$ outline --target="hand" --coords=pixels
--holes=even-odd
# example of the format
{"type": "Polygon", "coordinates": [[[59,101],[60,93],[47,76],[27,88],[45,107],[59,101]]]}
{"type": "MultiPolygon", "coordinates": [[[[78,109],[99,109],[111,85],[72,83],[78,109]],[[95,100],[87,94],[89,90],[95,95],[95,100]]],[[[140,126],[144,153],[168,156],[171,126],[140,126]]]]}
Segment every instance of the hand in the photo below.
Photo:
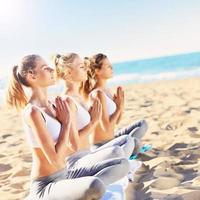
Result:
{"type": "Polygon", "coordinates": [[[68,105],[66,100],[62,100],[61,97],[56,97],[55,102],[56,105],[54,109],[55,109],[56,113],[56,117],[61,124],[64,125],[69,125],[71,122],[71,118],[70,109],[68,105]]]}
{"type": "Polygon", "coordinates": [[[117,89],[117,93],[115,94],[113,99],[116,104],[117,108],[121,111],[125,110],[124,109],[124,92],[122,88],[123,87],[118,87],[117,89]]]}
{"type": "Polygon", "coordinates": [[[95,98],[94,102],[92,106],[89,111],[91,118],[91,123],[94,124],[98,122],[101,118],[102,114],[102,106],[98,98],[95,98]]]}

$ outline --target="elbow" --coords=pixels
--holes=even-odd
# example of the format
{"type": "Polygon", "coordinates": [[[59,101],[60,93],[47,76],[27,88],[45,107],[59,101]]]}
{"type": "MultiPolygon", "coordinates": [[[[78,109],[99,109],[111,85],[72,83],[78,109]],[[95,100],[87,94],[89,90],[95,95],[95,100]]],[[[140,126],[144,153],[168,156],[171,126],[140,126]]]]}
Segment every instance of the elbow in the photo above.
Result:
{"type": "Polygon", "coordinates": [[[64,167],[62,166],[66,163],[64,163],[64,158],[61,158],[61,157],[57,155],[57,156],[52,157],[48,159],[50,164],[55,167],[57,168],[60,167],[64,167]]]}
{"type": "Polygon", "coordinates": [[[105,121],[101,123],[102,127],[104,131],[109,131],[113,129],[113,125],[109,122],[107,121],[105,121]]]}
{"type": "Polygon", "coordinates": [[[70,149],[74,152],[75,152],[79,150],[79,145],[78,144],[76,145],[70,145],[70,149]]]}
{"type": "Polygon", "coordinates": [[[80,142],[76,141],[72,141],[74,142],[70,142],[68,146],[70,150],[74,152],[78,151],[80,146],[80,142]]]}

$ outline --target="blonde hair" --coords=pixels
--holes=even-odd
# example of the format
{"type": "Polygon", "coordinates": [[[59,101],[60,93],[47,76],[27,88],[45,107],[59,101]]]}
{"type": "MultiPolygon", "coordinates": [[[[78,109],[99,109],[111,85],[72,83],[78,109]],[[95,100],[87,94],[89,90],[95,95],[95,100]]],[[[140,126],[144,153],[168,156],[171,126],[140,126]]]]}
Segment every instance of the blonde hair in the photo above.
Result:
{"type": "Polygon", "coordinates": [[[26,55],[22,60],[20,65],[19,66],[17,65],[13,67],[12,74],[7,90],[6,95],[6,102],[9,106],[14,107],[18,109],[20,109],[27,105],[27,101],[28,101],[24,91],[23,86],[30,87],[30,86],[26,79],[27,74],[31,69],[33,72],[36,65],[36,62],[38,58],[42,58],[38,55],[26,55]]]}
{"type": "Polygon", "coordinates": [[[82,88],[82,93],[85,99],[89,99],[88,98],[89,93],[93,90],[95,86],[97,81],[96,78],[95,69],[101,69],[103,62],[103,60],[107,58],[107,56],[101,53],[99,53],[91,57],[85,57],[84,60],[85,65],[87,69],[87,79],[84,84],[82,88]]]}
{"type": "Polygon", "coordinates": [[[65,55],[56,54],[53,58],[53,62],[55,66],[55,75],[57,79],[61,79],[65,80],[67,79],[66,74],[66,70],[71,67],[72,62],[73,64],[74,59],[78,57],[78,54],[74,53],[69,53],[65,55]]]}

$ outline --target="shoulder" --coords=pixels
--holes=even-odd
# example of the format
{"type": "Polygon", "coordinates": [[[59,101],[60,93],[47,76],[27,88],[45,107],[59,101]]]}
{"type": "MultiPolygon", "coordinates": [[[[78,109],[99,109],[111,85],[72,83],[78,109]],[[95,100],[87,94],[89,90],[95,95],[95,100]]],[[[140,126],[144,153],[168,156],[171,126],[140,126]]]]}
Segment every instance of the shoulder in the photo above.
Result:
{"type": "Polygon", "coordinates": [[[77,111],[77,104],[73,98],[69,96],[66,96],[65,100],[69,106],[69,107],[71,110],[72,111],[77,111]]]}
{"type": "Polygon", "coordinates": [[[42,112],[37,106],[30,104],[29,104],[24,108],[23,113],[24,119],[27,124],[28,125],[35,124],[40,122],[41,124],[44,120],[45,122],[45,118],[42,112]]]}
{"type": "Polygon", "coordinates": [[[41,119],[42,115],[42,113],[37,107],[33,105],[33,107],[32,105],[29,109],[28,115],[31,120],[41,119]]]}

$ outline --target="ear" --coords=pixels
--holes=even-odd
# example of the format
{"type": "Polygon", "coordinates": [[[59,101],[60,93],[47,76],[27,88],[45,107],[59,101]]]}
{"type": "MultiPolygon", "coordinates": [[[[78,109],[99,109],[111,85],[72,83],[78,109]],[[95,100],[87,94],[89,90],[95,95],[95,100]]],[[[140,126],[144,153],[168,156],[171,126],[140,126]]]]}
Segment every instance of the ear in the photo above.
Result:
{"type": "Polygon", "coordinates": [[[100,74],[100,69],[96,68],[95,70],[95,74],[98,75],[100,74]]]}
{"type": "Polygon", "coordinates": [[[71,77],[72,71],[71,73],[71,68],[69,68],[65,71],[64,78],[65,80],[69,80],[71,77]]]}
{"type": "Polygon", "coordinates": [[[33,70],[29,70],[27,74],[27,80],[31,82],[35,81],[37,77],[35,72],[33,70]]]}

